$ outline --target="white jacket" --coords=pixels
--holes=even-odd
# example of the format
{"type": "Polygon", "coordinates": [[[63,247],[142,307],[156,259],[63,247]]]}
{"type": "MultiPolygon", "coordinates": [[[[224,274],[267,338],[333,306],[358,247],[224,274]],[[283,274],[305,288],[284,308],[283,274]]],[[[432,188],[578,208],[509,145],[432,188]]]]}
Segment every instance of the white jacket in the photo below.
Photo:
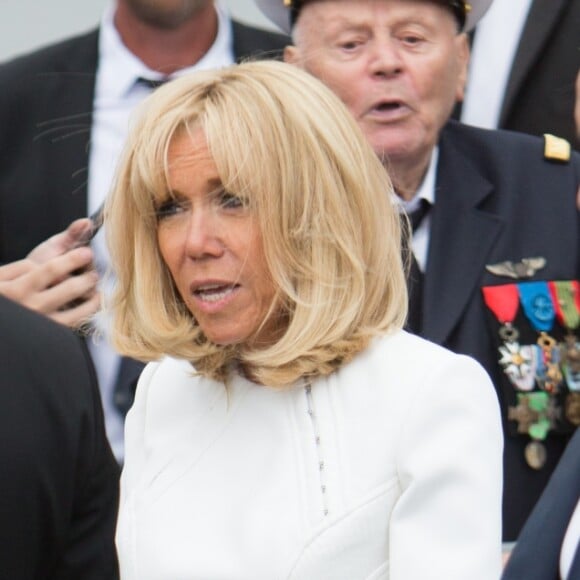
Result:
{"type": "Polygon", "coordinates": [[[500,573],[501,530],[502,432],[495,390],[479,364],[402,331],[376,340],[365,352],[332,376],[314,381],[310,390],[303,385],[277,390],[252,383],[239,376],[227,390],[223,384],[193,376],[189,363],[170,359],[148,365],[138,385],[136,400],[126,422],[126,453],[117,539],[122,580],[496,580],[500,573]]]}

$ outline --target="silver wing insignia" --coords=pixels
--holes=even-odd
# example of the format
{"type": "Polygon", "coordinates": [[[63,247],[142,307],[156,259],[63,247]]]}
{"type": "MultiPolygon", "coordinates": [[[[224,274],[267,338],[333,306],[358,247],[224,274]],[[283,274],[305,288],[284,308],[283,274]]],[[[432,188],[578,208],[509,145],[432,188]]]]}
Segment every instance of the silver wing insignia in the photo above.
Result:
{"type": "Polygon", "coordinates": [[[529,258],[524,258],[519,262],[506,261],[494,264],[490,264],[486,265],[486,270],[494,275],[508,277],[515,279],[530,278],[538,271],[545,267],[546,263],[546,259],[542,257],[531,257],[529,258]]]}

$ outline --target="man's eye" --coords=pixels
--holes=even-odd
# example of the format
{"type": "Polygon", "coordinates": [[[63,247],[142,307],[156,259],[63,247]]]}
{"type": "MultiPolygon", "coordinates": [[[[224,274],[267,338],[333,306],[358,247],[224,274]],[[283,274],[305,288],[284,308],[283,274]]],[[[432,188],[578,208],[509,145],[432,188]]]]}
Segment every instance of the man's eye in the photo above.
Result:
{"type": "Polygon", "coordinates": [[[222,208],[231,209],[240,208],[245,206],[245,202],[239,197],[231,192],[224,191],[219,194],[219,202],[222,208]]]}
{"type": "Polygon", "coordinates": [[[350,51],[354,50],[360,46],[361,42],[352,40],[350,41],[345,41],[340,43],[339,45],[341,49],[345,50],[350,51]]]}
{"type": "Polygon", "coordinates": [[[167,218],[183,211],[183,204],[177,200],[173,199],[168,199],[156,208],[156,213],[157,219],[160,220],[167,218]]]}
{"type": "Polygon", "coordinates": [[[416,45],[422,42],[422,38],[414,35],[413,35],[402,36],[402,40],[405,44],[410,45],[416,45]]]}

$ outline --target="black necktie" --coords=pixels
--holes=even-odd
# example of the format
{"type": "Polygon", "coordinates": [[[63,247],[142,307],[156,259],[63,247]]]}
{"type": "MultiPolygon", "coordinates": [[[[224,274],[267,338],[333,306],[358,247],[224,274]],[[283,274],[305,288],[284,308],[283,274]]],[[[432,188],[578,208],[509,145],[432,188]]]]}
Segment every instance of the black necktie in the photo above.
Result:
{"type": "MultiPolygon", "coordinates": [[[[411,237],[410,233],[407,228],[405,222],[403,222],[403,255],[405,260],[409,265],[407,279],[408,293],[409,297],[408,308],[408,316],[405,329],[415,334],[420,334],[422,325],[423,280],[424,276],[410,247],[411,237]]],[[[415,210],[408,212],[408,216],[411,227],[412,233],[414,233],[430,210],[431,204],[426,200],[421,198],[418,206],[415,210]]]]}
{"type": "Polygon", "coordinates": [[[417,208],[407,213],[411,224],[412,232],[415,233],[417,229],[420,225],[430,209],[431,205],[426,199],[422,198],[419,200],[419,204],[417,208]]]}
{"type": "Polygon", "coordinates": [[[164,77],[160,79],[150,79],[142,77],[138,77],[135,84],[144,86],[152,90],[154,90],[168,82],[170,80],[169,77],[164,77]]]}

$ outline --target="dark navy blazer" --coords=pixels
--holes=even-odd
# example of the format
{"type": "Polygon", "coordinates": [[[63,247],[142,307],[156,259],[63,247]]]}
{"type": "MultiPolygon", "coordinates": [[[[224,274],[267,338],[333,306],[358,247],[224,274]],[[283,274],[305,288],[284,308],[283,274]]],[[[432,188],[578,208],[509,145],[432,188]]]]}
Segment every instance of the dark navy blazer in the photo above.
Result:
{"type": "MultiPolygon", "coordinates": [[[[580,431],[577,431],[569,443],[541,498],[523,528],[501,580],[560,580],[559,563],[562,544],[567,528],[580,496],[580,431]]],[[[577,546],[569,576],[570,580],[580,580],[580,546],[577,546]]]]}
{"type": "Polygon", "coordinates": [[[119,468],[107,441],[98,386],[90,358],[83,342],[69,330],[0,296],[0,462],[2,473],[0,477],[0,578],[14,580],[48,579],[114,580],[119,577],[114,539],[118,505],[119,468]]]}

